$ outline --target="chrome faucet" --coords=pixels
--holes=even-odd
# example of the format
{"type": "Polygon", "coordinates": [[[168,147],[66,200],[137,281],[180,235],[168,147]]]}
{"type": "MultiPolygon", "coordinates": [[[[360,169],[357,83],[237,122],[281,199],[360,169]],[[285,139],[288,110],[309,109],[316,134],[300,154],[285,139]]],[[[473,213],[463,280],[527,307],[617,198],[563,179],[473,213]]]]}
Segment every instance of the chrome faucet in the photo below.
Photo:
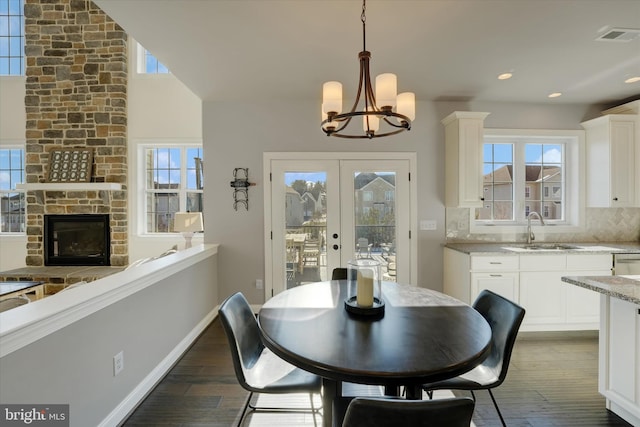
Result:
{"type": "Polygon", "coordinates": [[[531,244],[534,239],[535,241],[535,236],[531,228],[531,220],[532,216],[536,216],[537,218],[540,222],[543,227],[545,224],[542,218],[538,212],[534,211],[531,211],[527,217],[527,244],[531,244]]]}

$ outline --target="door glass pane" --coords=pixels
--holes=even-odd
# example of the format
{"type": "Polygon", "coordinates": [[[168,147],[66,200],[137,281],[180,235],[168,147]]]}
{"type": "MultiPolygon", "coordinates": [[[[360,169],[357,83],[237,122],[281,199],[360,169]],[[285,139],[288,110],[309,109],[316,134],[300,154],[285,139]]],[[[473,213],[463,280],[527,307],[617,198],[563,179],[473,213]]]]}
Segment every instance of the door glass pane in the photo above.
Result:
{"type": "Polygon", "coordinates": [[[326,255],[327,227],[326,190],[327,172],[322,171],[314,172],[285,172],[285,265],[284,265],[287,289],[303,284],[329,280],[326,255]]]}
{"type": "Polygon", "coordinates": [[[371,258],[377,260],[382,265],[383,280],[390,281],[396,281],[396,194],[396,172],[354,172],[354,213],[356,258],[371,258]]]}

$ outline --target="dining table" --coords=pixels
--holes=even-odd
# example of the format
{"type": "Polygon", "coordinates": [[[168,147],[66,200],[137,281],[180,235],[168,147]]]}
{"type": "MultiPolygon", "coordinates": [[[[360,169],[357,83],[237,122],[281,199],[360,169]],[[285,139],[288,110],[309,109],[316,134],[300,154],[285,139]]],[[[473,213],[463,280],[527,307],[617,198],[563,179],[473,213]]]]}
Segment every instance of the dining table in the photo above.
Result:
{"type": "Polygon", "coordinates": [[[272,352],[293,365],[322,377],[323,426],[340,426],[350,397],[342,396],[342,383],[353,383],[384,386],[385,394],[397,396],[403,387],[408,399],[421,399],[423,384],[457,376],[471,370],[485,359],[490,352],[491,328],[483,316],[470,306],[450,296],[427,288],[390,282],[381,282],[381,295],[385,311],[369,315],[366,310],[347,310],[344,301],[354,294],[354,283],[347,280],[334,280],[303,285],[289,289],[274,296],[263,305],[258,314],[258,320],[264,343],[272,352]]]}

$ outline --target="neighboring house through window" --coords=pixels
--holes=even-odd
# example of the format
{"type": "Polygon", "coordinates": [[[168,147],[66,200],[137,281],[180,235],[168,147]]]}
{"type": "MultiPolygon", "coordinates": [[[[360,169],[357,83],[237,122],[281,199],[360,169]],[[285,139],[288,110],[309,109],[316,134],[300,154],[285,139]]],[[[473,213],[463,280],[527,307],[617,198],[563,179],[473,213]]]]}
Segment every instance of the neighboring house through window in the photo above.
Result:
{"type": "Polygon", "coordinates": [[[0,148],[0,233],[25,233],[25,195],[24,191],[16,189],[16,184],[20,183],[24,183],[25,172],[24,153],[24,148],[0,148]]]}
{"type": "Polygon", "coordinates": [[[0,0],[0,75],[24,75],[24,56],[25,36],[24,29],[23,0],[0,0]]]}
{"type": "Polygon", "coordinates": [[[203,203],[203,151],[201,146],[185,145],[175,145],[167,146],[142,146],[144,165],[145,198],[143,207],[146,227],[143,233],[162,233],[173,232],[173,222],[175,212],[201,212],[203,203]]]}

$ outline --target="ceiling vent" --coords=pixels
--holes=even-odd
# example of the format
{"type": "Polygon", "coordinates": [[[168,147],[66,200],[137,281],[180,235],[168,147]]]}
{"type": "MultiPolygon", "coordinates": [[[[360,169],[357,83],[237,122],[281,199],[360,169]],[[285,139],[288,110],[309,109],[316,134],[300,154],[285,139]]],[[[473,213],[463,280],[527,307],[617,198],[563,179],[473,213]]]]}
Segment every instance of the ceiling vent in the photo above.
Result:
{"type": "Polygon", "coordinates": [[[624,42],[628,42],[639,37],[640,37],[640,29],[620,28],[608,28],[595,40],[600,41],[624,42]]]}

